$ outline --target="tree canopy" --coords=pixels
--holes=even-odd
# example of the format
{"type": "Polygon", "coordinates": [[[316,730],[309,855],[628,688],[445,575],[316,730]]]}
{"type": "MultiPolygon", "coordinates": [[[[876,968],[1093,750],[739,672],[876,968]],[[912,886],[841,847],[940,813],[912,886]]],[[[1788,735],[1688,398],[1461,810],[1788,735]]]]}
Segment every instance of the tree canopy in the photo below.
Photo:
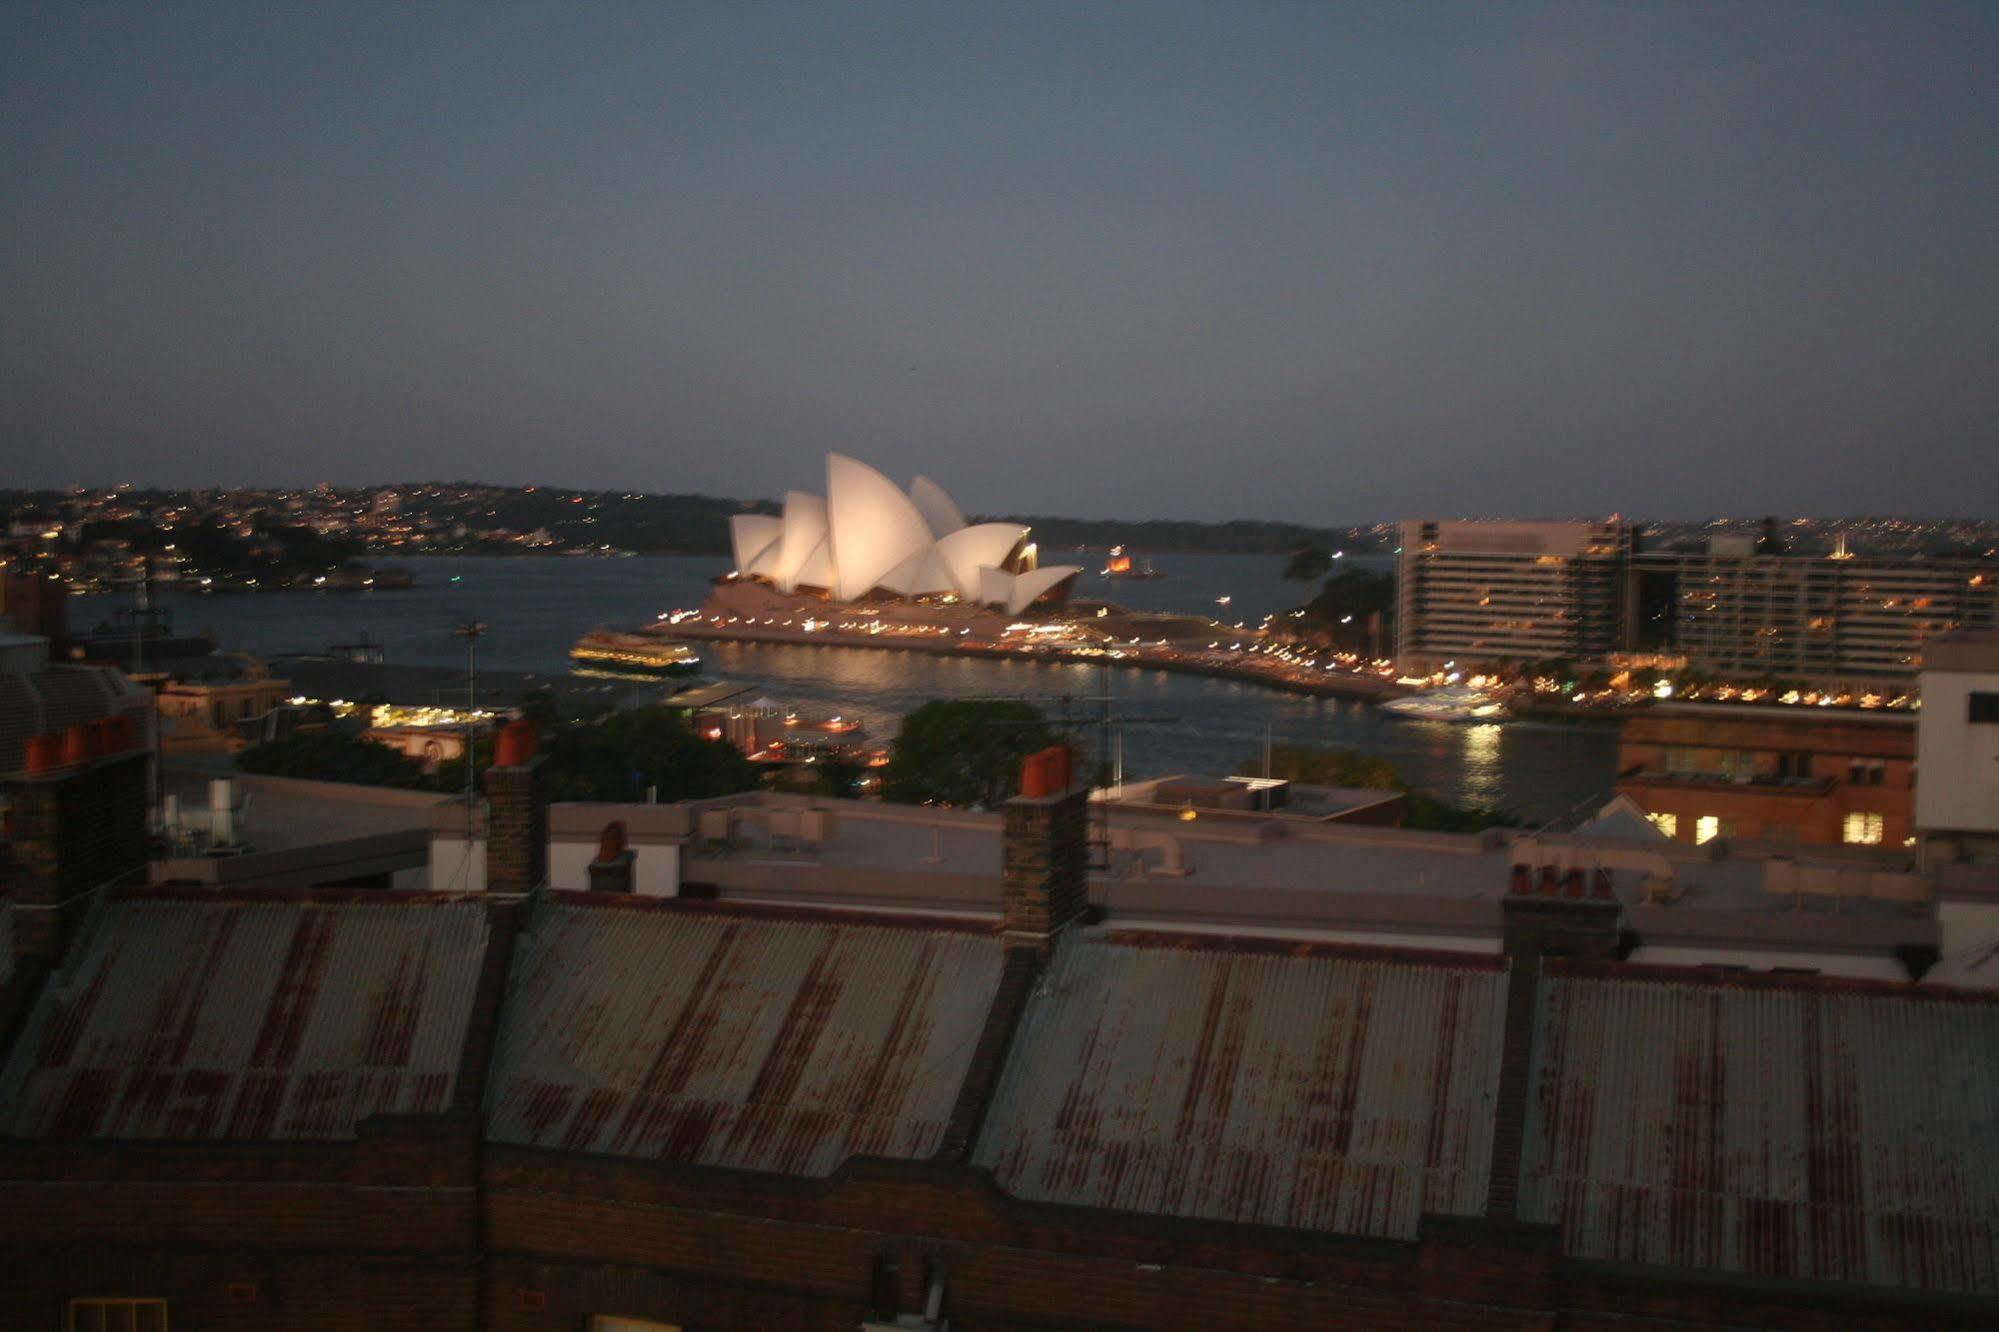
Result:
{"type": "Polygon", "coordinates": [[[380,744],[331,729],[304,729],[246,750],[238,757],[238,768],[254,774],[421,789],[432,784],[418,761],[380,744]]]}
{"type": "Polygon", "coordinates": [[[1287,579],[1310,583],[1324,576],[1330,571],[1333,561],[1331,553],[1323,546],[1307,543],[1299,546],[1290,553],[1282,576],[1287,579]]]}
{"type": "Polygon", "coordinates": [[[963,806],[993,806],[1015,793],[1022,759],[1058,741],[1042,713],[1030,703],[1007,700],[933,700],[906,716],[891,748],[891,761],[883,773],[883,797],[898,803],[939,803],[963,806]]]}
{"type": "MultiPolygon", "coordinates": [[[[727,742],[701,739],[675,710],[659,707],[633,709],[588,722],[564,720],[547,700],[530,696],[523,709],[542,729],[541,750],[547,757],[546,777],[551,800],[640,801],[653,788],[662,802],[713,797],[757,788],[760,771],[727,742]]],[[[330,729],[314,729],[253,747],[239,756],[238,765],[247,772],[447,791],[461,791],[466,784],[465,757],[450,759],[427,777],[419,763],[379,744],[330,729]]],[[[476,746],[472,759],[476,773],[491,764],[490,738],[476,746]]]]}

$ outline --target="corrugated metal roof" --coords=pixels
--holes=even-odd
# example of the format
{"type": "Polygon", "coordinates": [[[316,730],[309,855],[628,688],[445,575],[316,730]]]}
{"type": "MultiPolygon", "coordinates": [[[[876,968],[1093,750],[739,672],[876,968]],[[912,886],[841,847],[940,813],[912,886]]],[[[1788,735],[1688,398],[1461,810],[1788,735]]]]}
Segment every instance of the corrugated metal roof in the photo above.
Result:
{"type": "Polygon", "coordinates": [[[1778,1276],[1999,1294],[1999,1003],[1885,993],[1854,986],[1615,979],[1554,967],[1544,979],[1520,1190],[1523,1217],[1562,1225],[1565,1252],[1587,1257],[1778,1276]]]}
{"type": "Polygon", "coordinates": [[[0,1132],[29,1138],[351,1138],[357,1121],[376,1112],[437,1113],[449,1104],[488,934],[485,909],[479,903],[407,898],[368,904],[307,901],[261,902],[142,897],[110,901],[68,975],[52,977],[0,1078],[0,1132]]]}
{"type": "Polygon", "coordinates": [[[1503,1039],[1505,973],[1483,958],[1396,960],[1356,951],[1146,943],[1126,936],[1081,934],[1067,938],[1025,1015],[974,1157],[1016,1195],[1048,1201],[1349,1233],[1412,1237],[1422,1212],[1481,1212],[1488,1182],[1492,1111],[1503,1039]]]}
{"type": "Polygon", "coordinates": [[[781,918],[703,909],[570,903],[541,910],[515,956],[502,1041],[489,1091],[489,1133],[499,1141],[815,1176],[827,1175],[853,1154],[924,1157],[936,1150],[996,989],[1003,952],[994,934],[857,922],[781,918]]]}

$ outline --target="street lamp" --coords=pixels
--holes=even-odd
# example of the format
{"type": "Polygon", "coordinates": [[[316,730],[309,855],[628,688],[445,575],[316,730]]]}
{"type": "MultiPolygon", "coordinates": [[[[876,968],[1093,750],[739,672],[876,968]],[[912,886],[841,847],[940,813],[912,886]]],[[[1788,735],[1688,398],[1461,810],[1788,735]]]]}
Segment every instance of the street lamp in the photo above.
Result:
{"type": "Polygon", "coordinates": [[[465,640],[467,647],[467,710],[465,756],[465,791],[468,825],[467,829],[468,851],[472,835],[472,806],[474,795],[474,781],[476,734],[476,648],[477,640],[486,634],[488,627],[485,622],[473,620],[459,625],[454,629],[455,635],[465,640]]]}

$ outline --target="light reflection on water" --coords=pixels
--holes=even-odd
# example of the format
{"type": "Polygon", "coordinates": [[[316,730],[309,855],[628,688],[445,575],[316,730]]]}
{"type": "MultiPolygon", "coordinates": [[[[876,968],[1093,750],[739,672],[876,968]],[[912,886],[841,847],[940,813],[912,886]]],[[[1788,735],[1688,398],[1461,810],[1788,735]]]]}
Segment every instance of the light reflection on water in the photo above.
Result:
{"type": "MultiPolygon", "coordinates": [[[[164,598],[185,630],[211,626],[228,646],[261,653],[314,650],[367,635],[385,644],[390,662],[461,665],[464,649],[450,629],[468,618],[489,622],[479,660],[498,669],[562,671],[573,639],[594,626],[629,626],[673,607],[698,605],[719,562],[707,558],[605,559],[436,559],[407,561],[420,583],[407,591],[164,598]]],[[[1276,742],[1341,746],[1387,757],[1413,784],[1452,801],[1502,806],[1531,817],[1551,818],[1611,788],[1616,734],[1606,728],[1530,722],[1485,727],[1389,720],[1362,703],[1288,695],[1251,684],[1155,671],[1110,671],[1116,711],[1129,716],[1171,716],[1174,721],[1126,727],[1124,749],[1127,775],[1228,771],[1259,759],[1267,726],[1276,742]]],[[[891,737],[900,716],[930,698],[1025,697],[1054,713],[1066,693],[1076,713],[1092,712],[1106,672],[1083,664],[940,657],[897,651],[784,645],[708,644],[711,674],[758,685],[778,700],[860,716],[876,738],[891,737]]],[[[1231,588],[1232,609],[1252,622],[1299,599],[1301,589],[1278,578],[1278,557],[1161,555],[1155,562],[1171,579],[1112,585],[1091,578],[1084,593],[1154,609],[1203,610],[1198,600],[1215,588],[1231,588]]],[[[110,616],[109,602],[81,602],[78,622],[110,616]]]]}

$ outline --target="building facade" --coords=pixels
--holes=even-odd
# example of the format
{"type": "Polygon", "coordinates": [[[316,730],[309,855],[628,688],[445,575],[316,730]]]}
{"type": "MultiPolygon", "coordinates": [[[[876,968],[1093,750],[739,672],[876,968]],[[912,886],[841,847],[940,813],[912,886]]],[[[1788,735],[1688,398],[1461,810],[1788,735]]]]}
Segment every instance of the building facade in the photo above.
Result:
{"type": "Polygon", "coordinates": [[[1581,660],[1601,657],[1621,647],[1627,565],[1633,549],[1633,526],[1620,522],[1534,522],[1414,521],[1401,525],[1398,570],[1397,660],[1405,670],[1433,670],[1451,661],[1469,665],[1502,661],[1581,660]]]}
{"type": "Polygon", "coordinates": [[[1654,704],[1625,718],[1620,735],[1618,793],[1634,801],[1668,838],[1700,844],[1719,839],[1748,839],[1809,844],[1901,847],[1911,836],[1916,770],[1916,723],[1907,714],[1846,710],[1830,716],[1819,710],[1746,705],[1654,704]]]}
{"type": "Polygon", "coordinates": [[[1916,821],[1928,853],[1938,858],[1972,861],[1999,861],[1999,631],[1963,635],[1939,644],[1927,655],[1922,681],[1924,701],[1919,723],[1925,778],[1916,795],[1916,821]]]}
{"type": "Polygon", "coordinates": [[[1683,659],[1690,670],[1741,680],[1781,680],[1891,695],[1912,690],[1928,644],[1952,633],[1999,629],[1999,563],[1989,559],[1760,555],[1752,538],[1716,538],[1701,552],[1637,552],[1633,525],[1617,522],[1412,521],[1402,524],[1398,577],[1397,660],[1405,670],[1431,671],[1448,662],[1475,664],[1552,660],[1591,661],[1639,648],[1683,659]]]}
{"type": "Polygon", "coordinates": [[[1720,543],[1705,553],[1645,553],[1633,561],[1640,576],[1662,574],[1672,579],[1672,650],[1695,670],[1742,679],[1772,678],[1901,690],[1913,685],[1929,642],[1957,631],[1999,628],[1999,563],[1971,560],[1764,556],[1720,543]]]}

